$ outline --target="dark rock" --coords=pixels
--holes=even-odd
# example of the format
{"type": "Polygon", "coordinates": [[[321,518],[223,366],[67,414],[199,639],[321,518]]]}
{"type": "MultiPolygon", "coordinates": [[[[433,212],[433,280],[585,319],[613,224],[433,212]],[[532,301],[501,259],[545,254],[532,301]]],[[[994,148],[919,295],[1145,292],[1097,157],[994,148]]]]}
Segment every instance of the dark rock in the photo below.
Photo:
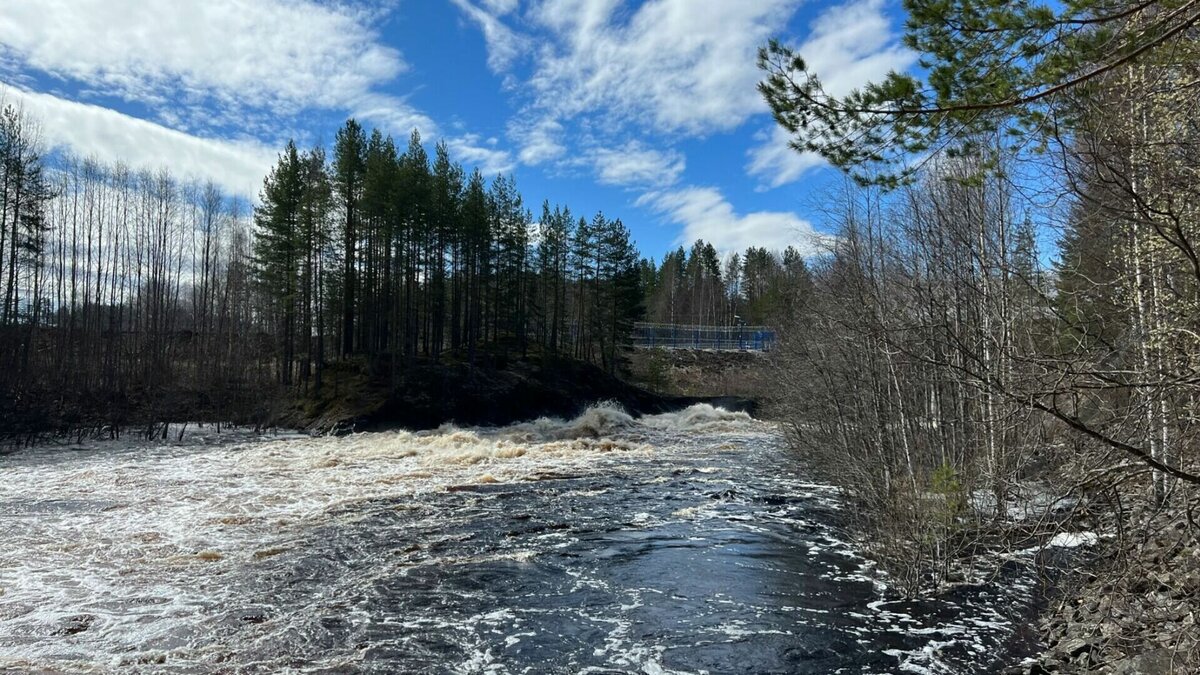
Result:
{"type": "Polygon", "coordinates": [[[1164,649],[1159,649],[1111,663],[1112,674],[1117,675],[1169,675],[1174,672],[1173,656],[1170,650],[1164,649]]]}
{"type": "Polygon", "coordinates": [[[78,615],[70,616],[63,619],[52,633],[54,635],[67,636],[79,634],[88,630],[95,620],[95,616],[88,614],[80,614],[78,615]]]}
{"type": "Polygon", "coordinates": [[[1068,641],[1059,647],[1059,651],[1065,655],[1069,659],[1074,659],[1080,656],[1089,654],[1095,649],[1095,645],[1093,641],[1088,639],[1077,639],[1079,638],[1068,641]]]}

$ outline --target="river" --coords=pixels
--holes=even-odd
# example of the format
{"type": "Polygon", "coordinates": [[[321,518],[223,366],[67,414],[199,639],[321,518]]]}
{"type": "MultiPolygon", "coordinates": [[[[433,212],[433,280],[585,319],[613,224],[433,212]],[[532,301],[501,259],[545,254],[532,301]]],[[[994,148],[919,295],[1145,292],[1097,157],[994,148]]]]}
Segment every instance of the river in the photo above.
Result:
{"type": "Polygon", "coordinates": [[[124,441],[32,450],[0,458],[0,669],[23,672],[318,673],[987,673],[1024,655],[1034,585],[1024,577],[963,588],[936,601],[904,602],[890,594],[887,581],[848,539],[837,489],[814,482],[772,425],[704,405],[680,412],[633,419],[618,410],[598,406],[572,421],[546,420],[504,428],[371,433],[319,438],[186,427],[183,439],[163,444],[124,441]]]}

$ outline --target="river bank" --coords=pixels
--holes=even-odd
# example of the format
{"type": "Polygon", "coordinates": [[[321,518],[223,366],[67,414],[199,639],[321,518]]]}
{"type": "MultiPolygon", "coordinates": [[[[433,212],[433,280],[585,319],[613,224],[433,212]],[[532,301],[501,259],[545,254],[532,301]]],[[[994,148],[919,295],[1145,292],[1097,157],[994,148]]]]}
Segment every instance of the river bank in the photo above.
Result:
{"type": "Polygon", "coordinates": [[[393,373],[386,362],[371,368],[356,362],[339,363],[327,370],[323,389],[297,396],[271,419],[273,425],[321,432],[405,429],[418,430],[434,429],[449,423],[466,426],[503,426],[544,417],[573,418],[597,403],[611,402],[633,416],[674,412],[695,404],[707,403],[735,412],[755,413],[756,401],[736,396],[684,396],[657,393],[617,377],[590,363],[569,358],[535,355],[481,360],[474,364],[458,360],[414,359],[393,373]]]}
{"type": "Polygon", "coordinates": [[[182,421],[261,428],[286,428],[318,433],[392,429],[430,430],[446,424],[500,426],[546,417],[572,418],[598,402],[613,402],[634,416],[675,411],[699,403],[709,403],[733,411],[756,412],[756,401],[738,396],[690,396],[656,393],[584,361],[542,354],[500,355],[485,352],[472,362],[450,353],[438,360],[415,357],[393,367],[391,360],[357,358],[326,364],[319,389],[313,380],[300,388],[268,384],[195,388],[131,386],[118,395],[76,391],[33,390],[9,393],[0,404],[0,448],[14,448],[52,438],[121,437],[130,435],[151,438],[165,434],[169,423],[182,421]]]}
{"type": "Polygon", "coordinates": [[[1200,594],[1200,555],[1187,511],[1175,505],[1151,508],[1145,504],[1131,505],[1128,523],[1118,523],[1110,517],[1091,538],[1089,553],[1076,573],[1064,580],[1063,588],[1040,618],[1039,631],[1046,648],[1038,658],[1008,671],[1028,675],[1048,673],[1097,673],[1105,675],[1168,675],[1196,671],[1200,644],[1196,601],[1200,594]]]}

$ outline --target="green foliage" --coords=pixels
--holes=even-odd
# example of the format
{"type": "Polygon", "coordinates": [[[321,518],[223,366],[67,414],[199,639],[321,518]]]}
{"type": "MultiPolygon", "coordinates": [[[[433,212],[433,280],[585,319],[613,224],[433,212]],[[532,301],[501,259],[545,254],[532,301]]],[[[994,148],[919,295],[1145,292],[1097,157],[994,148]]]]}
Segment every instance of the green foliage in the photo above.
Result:
{"type": "Polygon", "coordinates": [[[668,353],[664,350],[646,350],[645,370],[643,376],[645,386],[653,391],[664,392],[668,391],[671,384],[671,365],[668,359],[668,353]]]}
{"type": "Polygon", "coordinates": [[[367,141],[365,133],[361,125],[351,118],[337,133],[335,140],[332,173],[339,195],[345,205],[354,205],[359,197],[359,192],[366,168],[367,141]]]}
{"type": "Polygon", "coordinates": [[[713,244],[699,240],[687,250],[681,247],[667,254],[657,267],[651,259],[640,262],[646,312],[650,322],[705,325],[732,325],[739,320],[749,325],[779,325],[793,320],[812,292],[811,272],[800,251],[790,246],[781,252],[773,252],[763,247],[750,247],[743,253],[733,253],[722,259],[713,244]]]}
{"type": "Polygon", "coordinates": [[[255,210],[254,269],[256,276],[266,293],[282,304],[294,303],[298,276],[301,241],[300,236],[300,214],[304,193],[302,160],[294,143],[290,142],[265,180],[260,195],[260,206],[255,210]]]}
{"type": "Polygon", "coordinates": [[[944,463],[933,472],[930,478],[931,491],[943,498],[945,510],[941,515],[948,520],[956,518],[966,510],[966,494],[957,472],[950,464],[944,463]]]}
{"type": "Polygon", "coordinates": [[[1121,64],[1151,58],[1155,51],[1167,49],[1200,20],[1200,12],[1185,0],[1159,0],[1133,5],[1123,0],[1074,0],[1058,3],[1042,3],[1029,0],[906,0],[903,4],[908,16],[903,43],[917,54],[923,76],[896,72],[841,97],[826,92],[817,74],[791,49],[775,39],[760,50],[759,65],[768,75],[759,87],[779,124],[793,134],[793,149],[815,152],[862,183],[894,188],[914,178],[913,158],[936,152],[980,157],[982,170],[993,169],[997,151],[983,140],[1002,133],[1011,145],[1035,147],[1074,125],[1076,120],[1072,97],[1089,95],[1103,75],[1121,64]]]}
{"type": "Polygon", "coordinates": [[[514,345],[523,355],[534,340],[556,353],[564,347],[615,372],[633,321],[642,316],[642,270],[627,227],[600,214],[576,227],[570,209],[545,204],[536,245],[532,216],[511,176],[499,176],[490,182],[477,170],[468,175],[450,159],[446,146],[439,143],[432,166],[418,134],[414,131],[404,152],[377,129],[368,134],[352,119],[339,132],[330,164],[320,149],[303,154],[290,142],[265,182],[255,216],[253,267],[260,295],[267,303],[264,317],[275,325],[281,350],[278,370],[282,383],[291,383],[295,362],[303,380],[314,363],[319,377],[326,355],[326,333],[345,359],[365,355],[368,368],[390,368],[396,382],[405,362],[420,354],[439,358],[444,349],[465,351],[468,362],[474,362],[479,347],[487,347],[488,358],[503,359],[514,345]]]}

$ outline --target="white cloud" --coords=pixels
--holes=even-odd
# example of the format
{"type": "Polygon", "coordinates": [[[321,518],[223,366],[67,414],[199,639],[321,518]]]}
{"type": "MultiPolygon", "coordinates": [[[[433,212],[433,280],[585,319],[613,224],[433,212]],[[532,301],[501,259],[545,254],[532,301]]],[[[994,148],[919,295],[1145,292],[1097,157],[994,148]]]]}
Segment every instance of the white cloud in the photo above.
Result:
{"type": "Polygon", "coordinates": [[[616,0],[544,0],[530,11],[531,20],[551,36],[538,53],[535,72],[530,81],[534,97],[533,107],[556,120],[599,114],[609,123],[639,122],[658,132],[697,135],[734,128],[765,107],[755,88],[759,77],[755,62],[756,50],[767,38],[784,27],[800,0],[757,0],[753,2],[731,2],[724,0],[650,0],[632,11],[624,10],[616,0]]]}
{"type": "Polygon", "coordinates": [[[675,243],[686,245],[700,238],[711,243],[722,253],[741,251],[750,246],[759,246],[778,251],[793,245],[804,255],[819,253],[827,237],[816,232],[810,222],[788,212],[762,211],[739,215],[718,189],[710,187],[688,187],[682,189],[647,193],[636,202],[661,214],[665,219],[683,227],[675,243]]]}
{"type": "Polygon", "coordinates": [[[647,148],[636,142],[630,142],[619,148],[599,148],[591,152],[588,159],[594,164],[599,182],[604,184],[622,186],[645,186],[666,187],[677,182],[686,165],[683,155],[674,151],[660,151],[647,148]]]}
{"type": "Polygon", "coordinates": [[[423,137],[434,137],[439,129],[433,120],[410,106],[401,99],[390,95],[370,93],[360,97],[350,110],[351,115],[362,120],[367,120],[379,126],[381,130],[399,137],[406,138],[414,130],[419,131],[423,137]]]}
{"type": "MultiPolygon", "coordinates": [[[[598,135],[616,131],[625,123],[636,122],[655,132],[700,134],[732,128],[763,106],[754,88],[758,78],[753,57],[759,43],[784,24],[800,0],[759,0],[755,2],[730,2],[726,0],[650,0],[631,12],[617,0],[539,0],[525,12],[523,26],[538,38],[533,72],[525,88],[509,87],[530,94],[519,123],[510,124],[510,136],[520,145],[519,160],[530,165],[561,159],[566,153],[561,134],[565,122],[582,119],[598,135]]],[[[480,25],[488,46],[490,66],[498,72],[506,71],[533,40],[501,21],[503,16],[517,12],[518,0],[482,0],[483,7],[468,0],[451,0],[465,15],[480,25]]],[[[601,181],[614,182],[610,168],[597,166],[601,181]]],[[[611,163],[611,155],[593,152],[594,159],[611,163]]]]}
{"type": "Polygon", "coordinates": [[[878,79],[891,70],[903,71],[916,62],[917,55],[899,43],[891,22],[884,10],[885,0],[857,0],[826,9],[812,22],[810,33],[797,49],[811,69],[819,75],[826,91],[834,95],[843,95],[869,81],[878,79]]]}
{"type": "Polygon", "coordinates": [[[451,0],[465,15],[478,24],[488,45],[489,67],[496,72],[502,72],[508,69],[526,47],[525,39],[505,25],[499,17],[515,10],[519,0],[484,0],[484,9],[467,0],[451,0]]]}
{"type": "Polygon", "coordinates": [[[485,140],[476,134],[466,134],[462,136],[447,139],[446,144],[451,154],[464,164],[468,171],[477,167],[485,176],[493,176],[510,172],[516,167],[510,152],[503,150],[496,149],[490,139],[485,140]]]}
{"type": "MultiPolygon", "coordinates": [[[[350,115],[404,140],[415,128],[427,139],[442,135],[435,121],[402,98],[384,89],[409,68],[398,50],[384,44],[374,26],[386,13],[391,0],[352,3],[335,0],[207,0],[200,2],[125,0],[3,0],[0,4],[0,66],[12,66],[8,84],[30,89],[34,72],[79,86],[72,98],[103,103],[115,97],[147,107],[149,122],[110,110],[44,95],[20,94],[45,124],[55,143],[79,152],[142,165],[165,163],[182,172],[210,177],[222,171],[217,159],[230,161],[228,182],[253,195],[276,154],[255,142],[209,140],[217,136],[260,137],[275,145],[289,134],[308,135],[299,113],[316,110],[350,115]],[[148,134],[146,144],[135,142],[138,133],[148,134]]],[[[490,174],[510,171],[515,164],[510,153],[467,133],[445,139],[457,158],[490,174]]],[[[487,10],[502,15],[516,8],[516,0],[485,0],[487,10]]]]}
{"type": "Polygon", "coordinates": [[[522,163],[533,166],[561,158],[567,150],[563,143],[564,129],[562,124],[552,119],[543,118],[531,124],[521,119],[510,121],[507,133],[520,145],[519,158],[522,163]]]}
{"type": "Polygon", "coordinates": [[[810,169],[822,166],[825,162],[818,154],[810,152],[798,152],[789,146],[790,136],[786,130],[776,124],[769,132],[761,132],[755,136],[764,142],[748,151],[749,162],[746,168],[749,174],[758,178],[764,183],[764,187],[775,188],[794,182],[810,169]]]}
{"type": "MultiPolygon", "coordinates": [[[[767,110],[756,88],[762,76],[756,66],[756,50],[771,37],[784,31],[802,0],[759,0],[751,3],[722,0],[651,0],[632,6],[620,0],[534,0],[518,15],[516,0],[452,0],[483,27],[493,66],[501,70],[512,65],[517,26],[540,39],[525,92],[528,98],[516,124],[510,124],[510,137],[521,147],[517,157],[527,165],[554,161],[574,164],[580,156],[592,162],[599,182],[657,188],[673,183],[679,172],[660,169],[683,165],[660,160],[678,155],[667,148],[680,136],[693,137],[730,130],[767,110]],[[592,152],[587,146],[616,142],[624,147],[632,136],[640,152],[592,152]],[[564,140],[564,126],[577,127],[574,153],[564,140]],[[658,168],[653,167],[649,151],[659,153],[658,168]]],[[[914,63],[914,55],[899,45],[883,0],[855,0],[820,11],[799,49],[833,94],[842,94],[893,69],[902,70],[914,63]]],[[[774,128],[759,135],[759,144],[749,150],[746,169],[766,189],[789,184],[823,163],[817,156],[789,150],[786,133],[774,128]]]]}
{"type": "Polygon", "coordinates": [[[24,110],[40,127],[42,139],[51,148],[68,150],[82,156],[91,156],[109,162],[121,161],[133,168],[157,169],[167,165],[180,178],[212,181],[230,193],[250,198],[255,197],[267,172],[276,159],[276,151],[254,141],[229,141],[200,138],[97,106],[69,101],[50,95],[3,87],[0,82],[0,98],[24,110]]]}
{"type": "Polygon", "coordinates": [[[154,107],[192,104],[194,121],[216,112],[227,123],[253,108],[288,114],[310,107],[351,108],[378,85],[390,81],[407,68],[399,52],[382,44],[369,24],[374,15],[370,8],[354,9],[342,4],[323,4],[309,0],[207,0],[203,2],[177,2],[133,0],[7,0],[0,5],[0,45],[31,68],[59,77],[77,80],[103,92],[154,107]]]}
{"type": "MultiPolygon", "coordinates": [[[[917,55],[901,45],[885,12],[883,0],[857,0],[827,9],[816,17],[805,40],[794,48],[805,60],[811,71],[817,74],[827,92],[841,96],[871,81],[879,80],[890,71],[903,71],[915,63],[917,55]]],[[[787,147],[789,135],[776,125],[769,134],[764,134],[764,142],[750,150],[747,171],[762,181],[765,186],[773,188],[796,181],[808,170],[821,165],[823,161],[814,153],[799,153],[787,147]]]]}
{"type": "Polygon", "coordinates": [[[510,13],[516,10],[519,5],[519,0],[482,0],[483,5],[492,13],[496,15],[502,15],[510,13]]]}
{"type": "Polygon", "coordinates": [[[675,182],[683,168],[683,157],[673,150],[645,148],[649,135],[696,136],[732,129],[766,108],[756,90],[759,75],[755,63],[756,49],[773,34],[781,30],[802,0],[649,0],[631,8],[619,0],[531,0],[522,13],[516,0],[452,0],[466,15],[482,27],[493,69],[504,74],[510,90],[525,98],[523,110],[509,126],[509,135],[519,146],[518,159],[529,166],[551,162],[576,167],[580,157],[592,162],[600,183],[658,188],[675,182]],[[534,44],[532,72],[524,86],[514,86],[513,63],[534,44]],[[563,133],[568,124],[579,127],[572,153],[563,133]],[[611,151],[594,151],[596,145],[619,146],[611,151]]]}
{"type": "MultiPolygon", "coordinates": [[[[632,137],[646,145],[652,140],[663,156],[679,136],[694,137],[733,129],[766,110],[756,87],[762,76],[756,66],[756,51],[768,38],[783,32],[802,0],[650,0],[634,6],[620,0],[532,0],[520,14],[517,0],[451,0],[482,26],[494,70],[510,69],[521,44],[536,36],[540,45],[533,57],[533,71],[521,92],[528,96],[518,124],[510,124],[510,136],[520,147],[518,158],[526,164],[578,162],[568,156],[589,158],[601,183],[633,184],[613,175],[614,154],[589,151],[587,146],[632,137]],[[569,124],[577,128],[574,152],[565,145],[563,130],[569,124]]],[[[904,70],[913,64],[916,56],[899,44],[883,0],[853,0],[820,11],[798,49],[833,94],[843,94],[892,70],[904,70]]],[[[759,135],[760,143],[748,151],[746,171],[765,189],[789,184],[823,163],[817,156],[789,150],[786,133],[774,128],[759,135]]],[[[646,170],[644,187],[661,187],[660,173],[646,170]]]]}

